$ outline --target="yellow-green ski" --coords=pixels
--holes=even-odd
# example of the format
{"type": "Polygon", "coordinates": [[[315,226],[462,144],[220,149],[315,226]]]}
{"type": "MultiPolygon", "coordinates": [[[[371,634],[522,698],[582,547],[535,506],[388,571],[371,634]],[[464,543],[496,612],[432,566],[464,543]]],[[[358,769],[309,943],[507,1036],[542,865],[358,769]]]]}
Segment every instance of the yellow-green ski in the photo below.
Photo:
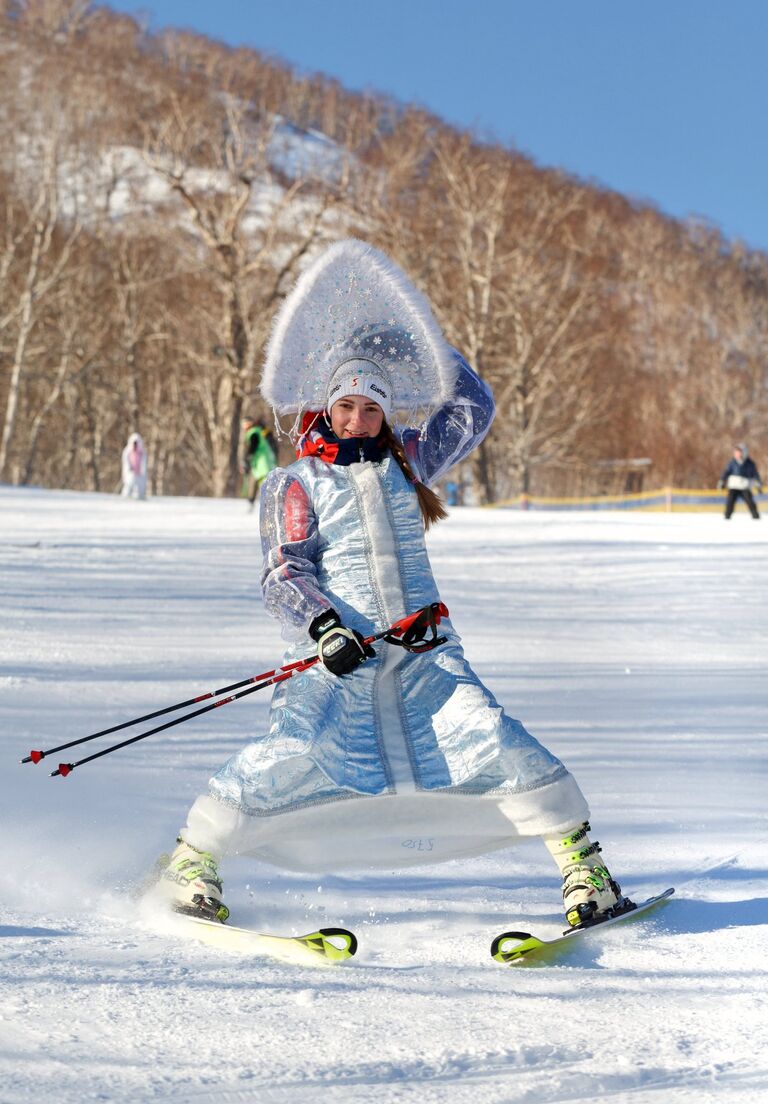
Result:
{"type": "Polygon", "coordinates": [[[175,914],[171,920],[171,932],[198,940],[212,946],[243,955],[274,958],[284,962],[309,965],[324,965],[340,963],[352,957],[357,951],[357,939],[353,933],[343,928],[324,928],[299,936],[280,936],[233,926],[202,918],[175,914]]]}
{"type": "Polygon", "coordinates": [[[508,965],[515,965],[535,961],[541,964],[548,959],[554,959],[564,950],[581,937],[600,931],[613,924],[634,919],[660,904],[674,894],[674,889],[670,888],[637,905],[632,909],[594,924],[569,930],[557,938],[546,940],[526,932],[508,931],[496,937],[491,944],[491,955],[496,961],[508,965]]]}

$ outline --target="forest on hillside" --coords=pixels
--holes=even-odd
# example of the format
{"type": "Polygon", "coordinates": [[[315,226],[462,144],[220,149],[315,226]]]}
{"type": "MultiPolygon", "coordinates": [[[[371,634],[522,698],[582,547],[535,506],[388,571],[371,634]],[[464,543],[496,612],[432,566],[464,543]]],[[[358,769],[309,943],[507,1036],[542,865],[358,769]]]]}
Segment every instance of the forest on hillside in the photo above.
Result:
{"type": "Polygon", "coordinates": [[[478,502],[491,502],[521,494],[591,494],[665,485],[712,487],[734,440],[746,439],[757,458],[768,455],[768,255],[727,240],[704,221],[676,221],[645,205],[532,162],[517,151],[453,128],[421,109],[372,94],[353,94],[322,74],[304,75],[252,49],[234,49],[190,32],[149,33],[137,20],[82,0],[0,0],[0,399],[0,482],[113,492],[118,487],[121,449],[134,429],[147,441],[153,493],[221,496],[235,493],[241,415],[268,416],[257,391],[264,348],[276,310],[307,260],[339,237],[359,236],[391,254],[427,295],[446,336],[493,386],[499,412],[492,433],[460,474],[478,502]]]}

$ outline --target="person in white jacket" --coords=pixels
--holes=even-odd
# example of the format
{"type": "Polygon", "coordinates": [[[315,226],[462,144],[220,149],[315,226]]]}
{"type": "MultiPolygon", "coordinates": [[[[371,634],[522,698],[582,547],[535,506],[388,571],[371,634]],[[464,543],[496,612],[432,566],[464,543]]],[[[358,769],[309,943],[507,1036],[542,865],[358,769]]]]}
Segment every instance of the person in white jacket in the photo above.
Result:
{"type": "Polygon", "coordinates": [[[143,500],[146,496],[147,472],[147,458],[145,446],[140,434],[134,432],[130,435],[127,443],[122,453],[122,486],[121,493],[123,497],[131,497],[143,500]]]}

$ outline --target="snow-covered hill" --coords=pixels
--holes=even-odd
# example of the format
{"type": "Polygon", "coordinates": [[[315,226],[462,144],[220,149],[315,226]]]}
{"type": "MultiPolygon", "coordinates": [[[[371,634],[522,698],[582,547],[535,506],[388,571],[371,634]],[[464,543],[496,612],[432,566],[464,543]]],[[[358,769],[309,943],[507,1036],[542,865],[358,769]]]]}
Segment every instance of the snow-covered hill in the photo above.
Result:
{"type": "MultiPolygon", "coordinates": [[[[179,171],[168,156],[147,157],[136,147],[121,145],[105,148],[98,160],[79,165],[64,161],[59,176],[63,215],[71,218],[77,210],[87,222],[107,217],[113,221],[149,216],[173,201],[173,192],[168,178],[157,166],[169,173],[179,171]]],[[[261,229],[286,194],[285,181],[337,182],[350,156],[321,132],[301,130],[280,117],[275,117],[267,133],[253,138],[253,146],[266,145],[265,153],[260,156],[254,153],[254,164],[259,170],[253,187],[244,225],[245,233],[254,233],[261,229]]],[[[227,171],[186,166],[183,182],[193,195],[226,193],[233,188],[233,175],[227,171]]],[[[292,199],[291,213],[295,221],[309,218],[318,206],[317,197],[292,199]]],[[[33,150],[26,157],[30,173],[37,166],[33,150]]],[[[186,223],[179,204],[179,220],[186,223]]]]}
{"type": "Polygon", "coordinates": [[[346,967],[311,970],[237,958],[154,934],[135,915],[136,885],[173,836],[212,769],[266,724],[267,694],[255,696],[53,780],[49,763],[18,765],[22,756],[271,667],[282,651],[277,629],[260,608],[257,524],[241,502],[178,498],[126,503],[117,497],[0,487],[0,657],[3,861],[0,867],[0,1101],[81,1101],[382,1102],[545,1104],[597,1099],[638,1104],[703,1101],[752,1102],[767,1098],[765,941],[768,936],[768,820],[765,803],[768,684],[768,522],[708,515],[557,515],[458,510],[430,538],[433,566],[471,661],[509,709],[570,765],[591,803],[595,833],[626,890],[640,896],[672,883],[678,896],[651,920],[615,928],[580,944],[556,968],[509,970],[492,963],[487,950],[492,935],[510,926],[552,933],[561,929],[558,878],[537,841],[475,860],[376,875],[335,873],[316,880],[236,861],[223,868],[234,921],[298,932],[324,923],[349,925],[360,935],[360,955],[346,967]]]}
{"type": "MultiPolygon", "coordinates": [[[[103,150],[96,160],[85,163],[63,162],[59,174],[60,213],[68,220],[77,215],[89,226],[138,225],[143,220],[156,218],[159,212],[193,235],[197,233],[193,220],[173,191],[168,175],[173,167],[169,158],[147,158],[139,149],[129,146],[113,146],[103,150]]],[[[254,179],[242,224],[245,238],[257,237],[275,220],[289,235],[315,218],[321,207],[321,199],[310,189],[286,200],[289,181],[333,181],[339,176],[345,153],[319,132],[303,132],[278,119],[270,135],[265,159],[254,179]]],[[[185,188],[195,197],[230,193],[236,182],[228,171],[185,167],[183,178],[185,188]]],[[[29,176],[33,176],[38,161],[31,155],[26,158],[29,176]]],[[[335,212],[333,217],[326,214],[325,222],[333,226],[338,219],[335,212]]]]}

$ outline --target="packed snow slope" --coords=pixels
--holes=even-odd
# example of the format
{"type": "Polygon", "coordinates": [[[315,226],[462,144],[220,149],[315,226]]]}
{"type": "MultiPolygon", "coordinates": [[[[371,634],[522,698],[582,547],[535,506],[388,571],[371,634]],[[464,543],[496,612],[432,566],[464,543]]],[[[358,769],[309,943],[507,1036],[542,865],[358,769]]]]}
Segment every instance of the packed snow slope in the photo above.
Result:
{"type": "Polygon", "coordinates": [[[678,895],[651,917],[582,939],[556,966],[505,968],[489,959],[490,938],[509,927],[553,935],[562,928],[559,878],[540,841],[445,866],[304,878],[238,859],[223,868],[234,923],[296,933],[322,926],[349,926],[360,936],[360,955],[348,965],[312,969],[238,957],[154,931],[137,912],[138,887],[159,853],[170,848],[189,805],[224,759],[266,727],[268,692],[251,697],[80,768],[66,779],[49,777],[59,760],[88,754],[105,740],[23,767],[21,757],[270,668],[282,654],[279,631],[260,606],[257,521],[241,501],[155,499],[140,503],[103,495],[27,490],[0,487],[0,688],[2,776],[0,892],[0,1098],[3,1102],[164,1101],[478,1104],[523,1104],[602,1100],[632,1104],[768,1100],[766,946],[768,939],[768,820],[765,797],[768,684],[768,520],[712,515],[556,514],[456,509],[429,539],[435,573],[471,661],[502,702],[569,765],[590,800],[595,835],[626,891],[641,898],[673,884],[678,895]]]}

